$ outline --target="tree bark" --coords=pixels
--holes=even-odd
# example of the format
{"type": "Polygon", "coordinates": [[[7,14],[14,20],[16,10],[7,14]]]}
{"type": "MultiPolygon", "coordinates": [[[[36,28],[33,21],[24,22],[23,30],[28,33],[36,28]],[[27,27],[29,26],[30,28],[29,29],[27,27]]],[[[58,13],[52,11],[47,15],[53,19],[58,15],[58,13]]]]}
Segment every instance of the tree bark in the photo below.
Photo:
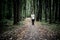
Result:
{"type": "Polygon", "coordinates": [[[51,0],[49,0],[49,21],[50,25],[52,20],[51,19],[51,0]]]}
{"type": "Polygon", "coordinates": [[[16,7],[17,3],[16,0],[13,0],[13,6],[14,18],[14,24],[17,24],[17,5],[16,7]]]}
{"type": "Polygon", "coordinates": [[[11,0],[7,0],[8,11],[7,9],[8,12],[7,15],[8,13],[7,18],[8,19],[12,18],[12,1],[11,0]]]}
{"type": "Polygon", "coordinates": [[[42,19],[42,0],[39,0],[39,10],[38,14],[39,12],[39,18],[41,22],[42,19]]]}
{"type": "Polygon", "coordinates": [[[17,0],[17,10],[16,8],[17,14],[17,22],[19,23],[20,20],[18,19],[20,18],[19,9],[20,6],[18,5],[20,4],[19,1],[20,0],[17,0]]]}
{"type": "Polygon", "coordinates": [[[2,16],[2,0],[0,0],[0,22],[3,17],[2,16]]]}
{"type": "Polygon", "coordinates": [[[47,7],[48,3],[47,2],[49,1],[45,0],[45,22],[47,22],[47,14],[48,16],[47,11],[47,7]]]}

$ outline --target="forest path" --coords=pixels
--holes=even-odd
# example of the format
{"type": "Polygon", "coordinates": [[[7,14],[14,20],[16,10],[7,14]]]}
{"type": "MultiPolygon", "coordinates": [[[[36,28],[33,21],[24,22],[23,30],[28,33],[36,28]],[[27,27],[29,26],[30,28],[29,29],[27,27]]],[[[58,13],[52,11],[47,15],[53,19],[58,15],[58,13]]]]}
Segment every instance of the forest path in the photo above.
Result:
{"type": "MultiPolygon", "coordinates": [[[[32,25],[31,20],[30,18],[26,18],[24,22],[25,26],[24,24],[25,29],[26,30],[24,30],[19,34],[18,34],[17,38],[18,36],[17,40],[55,40],[54,34],[55,33],[51,31],[47,28],[42,25],[38,22],[35,21],[35,25],[32,25]]],[[[23,28],[22,27],[22,29],[23,29],[23,28]]]]}
{"type": "Polygon", "coordinates": [[[24,22],[22,23],[24,23],[23,27],[20,27],[16,29],[15,30],[10,32],[10,31],[4,34],[7,34],[5,35],[1,35],[4,37],[0,37],[1,39],[2,40],[56,40],[56,38],[55,33],[47,28],[47,27],[43,25],[42,26],[40,22],[36,22],[36,20],[34,25],[32,25],[31,20],[31,18],[26,18],[24,22]]]}

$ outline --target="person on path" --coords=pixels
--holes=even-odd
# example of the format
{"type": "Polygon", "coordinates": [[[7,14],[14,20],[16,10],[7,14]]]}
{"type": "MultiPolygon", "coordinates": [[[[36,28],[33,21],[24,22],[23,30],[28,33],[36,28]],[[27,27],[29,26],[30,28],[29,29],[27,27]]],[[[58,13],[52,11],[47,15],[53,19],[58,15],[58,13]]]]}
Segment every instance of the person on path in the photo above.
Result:
{"type": "Polygon", "coordinates": [[[32,25],[34,25],[35,17],[34,13],[31,14],[32,25]]]}

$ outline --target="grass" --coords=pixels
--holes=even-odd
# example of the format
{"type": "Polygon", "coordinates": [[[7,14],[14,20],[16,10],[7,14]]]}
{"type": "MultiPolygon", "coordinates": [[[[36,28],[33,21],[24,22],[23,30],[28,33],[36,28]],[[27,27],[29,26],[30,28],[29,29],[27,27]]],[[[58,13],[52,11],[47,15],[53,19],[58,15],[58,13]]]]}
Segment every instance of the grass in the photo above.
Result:
{"type": "Polygon", "coordinates": [[[47,22],[42,21],[41,24],[44,25],[50,29],[54,31],[60,32],[60,25],[58,24],[50,24],[47,22]]]}
{"type": "Polygon", "coordinates": [[[14,29],[18,27],[21,27],[23,25],[23,21],[20,21],[18,25],[13,25],[13,20],[9,20],[5,19],[1,21],[3,23],[0,28],[0,32],[1,31],[0,33],[4,33],[4,32],[13,30],[14,29]],[[4,24],[4,25],[3,26],[3,24],[4,24]],[[16,27],[15,28],[15,26],[16,26],[16,27]]]}

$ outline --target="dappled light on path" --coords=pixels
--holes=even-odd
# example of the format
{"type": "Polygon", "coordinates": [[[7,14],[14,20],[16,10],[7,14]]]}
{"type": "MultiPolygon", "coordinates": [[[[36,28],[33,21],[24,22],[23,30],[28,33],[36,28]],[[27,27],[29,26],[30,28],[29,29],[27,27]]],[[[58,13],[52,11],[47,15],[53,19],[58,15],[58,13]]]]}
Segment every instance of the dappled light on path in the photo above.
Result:
{"type": "Polygon", "coordinates": [[[35,21],[35,25],[32,25],[31,23],[31,19],[30,18],[26,18],[25,20],[25,24],[26,30],[22,38],[20,39],[20,37],[16,40],[55,40],[55,39],[54,35],[55,36],[54,34],[53,36],[54,32],[50,31],[42,26],[42,25],[36,22],[35,21]]]}
{"type": "Polygon", "coordinates": [[[46,26],[41,25],[41,23],[35,21],[35,23],[36,24],[32,25],[31,20],[31,18],[26,18],[24,22],[24,23],[23,27],[17,29],[13,31],[11,31],[13,32],[9,34],[10,36],[7,36],[9,37],[4,39],[9,40],[56,40],[56,35],[55,37],[56,34],[52,31],[45,27],[46,26]],[[13,35],[11,35],[11,34],[12,34],[13,35]]]}

